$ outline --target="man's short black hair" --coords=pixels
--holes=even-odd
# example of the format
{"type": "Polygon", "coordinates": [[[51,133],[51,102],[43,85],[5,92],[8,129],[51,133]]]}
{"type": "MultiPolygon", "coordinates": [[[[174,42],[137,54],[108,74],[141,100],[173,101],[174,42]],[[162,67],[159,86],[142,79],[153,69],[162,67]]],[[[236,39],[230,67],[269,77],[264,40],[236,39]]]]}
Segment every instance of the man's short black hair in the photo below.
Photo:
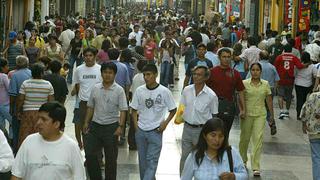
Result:
{"type": "Polygon", "coordinates": [[[251,46],[256,45],[257,41],[255,37],[253,36],[249,36],[247,42],[248,40],[248,44],[251,46]]]}
{"type": "Polygon", "coordinates": [[[101,63],[101,67],[100,70],[102,74],[104,70],[108,69],[113,71],[115,75],[117,72],[117,67],[115,63],[111,62],[106,62],[102,64],[101,63]]]}
{"type": "Polygon", "coordinates": [[[61,62],[57,60],[53,60],[55,61],[51,61],[49,65],[49,67],[53,74],[54,73],[58,73],[60,70],[62,66],[61,62]]]}
{"type": "Polygon", "coordinates": [[[214,51],[215,47],[215,43],[213,42],[209,42],[207,45],[207,51],[214,51]]]}
{"type": "Polygon", "coordinates": [[[129,43],[129,41],[127,37],[121,37],[120,39],[119,37],[119,41],[118,39],[120,49],[124,49],[128,47],[129,43]]]}
{"type": "Polygon", "coordinates": [[[155,74],[159,73],[158,72],[157,68],[155,64],[148,64],[144,66],[142,70],[142,72],[146,72],[149,71],[155,74]]]}
{"type": "Polygon", "coordinates": [[[52,118],[53,122],[57,122],[56,121],[60,122],[60,126],[59,129],[62,130],[64,129],[65,125],[66,114],[66,110],[64,106],[58,102],[56,101],[52,101],[44,104],[40,107],[39,112],[47,112],[50,118],[52,118]]]}
{"type": "Polygon", "coordinates": [[[6,66],[7,64],[8,66],[8,61],[6,59],[2,58],[0,58],[0,68],[2,68],[6,66]]]}
{"type": "Polygon", "coordinates": [[[39,63],[37,63],[33,64],[30,68],[31,72],[33,78],[42,78],[42,76],[44,73],[45,68],[44,65],[43,65],[39,63]]]}
{"type": "Polygon", "coordinates": [[[232,50],[231,52],[230,48],[226,47],[224,47],[218,50],[218,56],[221,57],[221,55],[224,51],[225,52],[229,54],[232,55],[232,50]]]}
{"type": "Polygon", "coordinates": [[[92,47],[87,47],[89,48],[85,48],[83,52],[84,56],[87,52],[92,52],[90,53],[94,54],[94,57],[98,52],[98,50],[96,48],[92,47]]]}
{"type": "Polygon", "coordinates": [[[292,52],[292,46],[290,44],[286,44],[285,46],[284,44],[284,52],[292,52]]]}
{"type": "Polygon", "coordinates": [[[109,55],[110,60],[117,60],[119,58],[120,52],[118,49],[114,48],[110,48],[107,52],[108,52],[108,57],[109,55]]]}
{"type": "Polygon", "coordinates": [[[147,61],[145,60],[139,60],[137,64],[137,68],[139,72],[143,72],[142,71],[144,67],[147,63],[147,61]]]}

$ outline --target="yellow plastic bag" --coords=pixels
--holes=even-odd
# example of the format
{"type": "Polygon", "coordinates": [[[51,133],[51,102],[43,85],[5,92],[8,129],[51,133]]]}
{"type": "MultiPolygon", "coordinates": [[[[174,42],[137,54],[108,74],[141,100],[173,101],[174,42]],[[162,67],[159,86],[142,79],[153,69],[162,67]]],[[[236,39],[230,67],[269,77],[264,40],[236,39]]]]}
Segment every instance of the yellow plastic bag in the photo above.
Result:
{"type": "Polygon", "coordinates": [[[182,104],[180,104],[176,113],[174,123],[176,124],[180,124],[184,122],[183,115],[185,108],[186,107],[182,104]]]}

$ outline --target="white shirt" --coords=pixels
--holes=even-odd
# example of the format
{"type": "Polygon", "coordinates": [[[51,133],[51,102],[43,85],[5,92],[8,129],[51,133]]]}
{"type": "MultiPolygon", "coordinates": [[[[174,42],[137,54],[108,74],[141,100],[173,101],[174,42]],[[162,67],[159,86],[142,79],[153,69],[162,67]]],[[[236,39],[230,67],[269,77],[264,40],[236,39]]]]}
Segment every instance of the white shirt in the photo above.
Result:
{"type": "Polygon", "coordinates": [[[131,87],[131,91],[133,95],[134,94],[137,88],[145,84],[145,82],[144,78],[143,73],[140,73],[136,74],[133,78],[131,87]]]}
{"type": "Polygon", "coordinates": [[[260,55],[261,50],[255,46],[250,46],[248,49],[244,50],[240,56],[240,58],[241,58],[248,62],[249,66],[249,67],[254,63],[259,62],[260,58],[260,57],[259,53],[260,55]]]}
{"type": "Polygon", "coordinates": [[[62,43],[62,49],[65,53],[68,48],[72,39],[75,37],[75,33],[72,30],[68,29],[64,31],[63,31],[59,37],[59,41],[63,42],[62,43]]]}
{"type": "Polygon", "coordinates": [[[159,84],[159,86],[152,90],[149,90],[145,85],[138,87],[135,93],[134,93],[132,101],[130,105],[133,109],[137,110],[139,115],[138,126],[141,130],[147,131],[152,130],[160,126],[161,123],[165,120],[165,116],[168,110],[170,111],[176,108],[176,105],[172,94],[169,89],[159,84]]]}
{"type": "Polygon", "coordinates": [[[136,46],[141,46],[141,43],[143,32],[139,31],[137,33],[133,31],[133,32],[130,33],[128,38],[129,40],[132,39],[136,39],[137,43],[136,41],[136,46]]]}
{"type": "Polygon", "coordinates": [[[211,119],[213,114],[218,114],[218,98],[214,91],[213,91],[208,87],[205,85],[201,91],[197,96],[196,93],[194,83],[184,88],[183,92],[181,97],[180,104],[184,104],[185,108],[183,115],[183,119],[190,124],[197,125],[202,124],[206,124],[207,120],[211,119]]]}
{"type": "Polygon", "coordinates": [[[314,69],[315,69],[313,65],[309,65],[307,68],[301,69],[295,69],[295,85],[306,87],[308,87],[312,86],[313,82],[313,77],[314,69]]]}
{"type": "Polygon", "coordinates": [[[91,91],[95,84],[102,82],[102,79],[100,69],[101,66],[98,64],[93,65],[95,66],[89,67],[88,67],[84,64],[81,65],[77,67],[75,72],[74,79],[75,84],[79,84],[79,91],[78,95],[81,101],[88,101],[91,91]]]}
{"type": "Polygon", "coordinates": [[[17,154],[12,170],[13,175],[24,180],[65,180],[86,180],[85,170],[83,165],[83,161],[81,153],[79,148],[75,141],[71,139],[71,138],[64,134],[61,137],[61,138],[53,142],[49,142],[43,139],[43,138],[38,132],[27,137],[22,144],[17,154]]]}
{"type": "Polygon", "coordinates": [[[10,146],[9,145],[5,136],[1,130],[0,131],[0,165],[0,173],[10,172],[12,165],[14,161],[14,158],[13,153],[10,146]]]}
{"type": "Polygon", "coordinates": [[[207,34],[201,33],[200,33],[202,37],[202,43],[206,45],[210,42],[210,40],[207,34]]]}

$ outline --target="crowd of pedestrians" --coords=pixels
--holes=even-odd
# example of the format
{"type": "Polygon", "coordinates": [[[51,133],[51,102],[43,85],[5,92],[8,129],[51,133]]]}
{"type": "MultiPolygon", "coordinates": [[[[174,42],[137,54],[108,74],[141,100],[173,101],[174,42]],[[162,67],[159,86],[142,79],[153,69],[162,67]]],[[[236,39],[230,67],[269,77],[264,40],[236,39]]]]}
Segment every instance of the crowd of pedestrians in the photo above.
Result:
{"type": "Polygon", "coordinates": [[[267,29],[266,33],[257,37],[239,21],[223,24],[221,19],[208,20],[203,16],[195,17],[179,12],[158,9],[148,12],[137,6],[132,6],[135,11],[123,9],[110,17],[102,8],[100,17],[89,16],[85,18],[78,15],[68,17],[50,16],[41,24],[27,23],[23,32],[10,31],[7,44],[0,60],[0,179],[4,178],[21,179],[31,180],[44,179],[85,179],[98,180],[102,179],[101,167],[104,166],[105,179],[117,179],[118,146],[124,143],[127,138],[129,149],[138,151],[140,179],[154,180],[162,147],[162,139],[164,131],[177,112],[181,114],[184,124],[181,144],[180,175],[182,180],[201,179],[220,179],[225,180],[248,179],[248,151],[250,140],[252,145],[250,160],[252,175],[261,176],[260,161],[266,122],[270,127],[271,136],[277,134],[276,121],[294,119],[301,121],[303,132],[309,134],[313,168],[313,179],[320,180],[320,139],[319,102],[320,55],[320,32],[317,26],[312,27],[312,33],[299,33],[293,38],[286,25],[281,33],[267,29]],[[73,109],[76,143],[64,133],[66,110],[64,106],[69,92],[76,100],[73,109]],[[229,134],[235,119],[239,119],[240,123],[239,152],[235,146],[229,146],[229,134]],[[175,102],[171,91],[179,80],[179,73],[184,72],[181,68],[185,70],[185,76],[179,102],[175,102]],[[274,96],[278,96],[280,115],[274,113],[274,96]],[[296,118],[289,114],[289,109],[296,98],[296,118]],[[85,161],[80,153],[82,149],[85,153],[85,161]],[[178,66],[183,59],[184,67],[178,66]]]}

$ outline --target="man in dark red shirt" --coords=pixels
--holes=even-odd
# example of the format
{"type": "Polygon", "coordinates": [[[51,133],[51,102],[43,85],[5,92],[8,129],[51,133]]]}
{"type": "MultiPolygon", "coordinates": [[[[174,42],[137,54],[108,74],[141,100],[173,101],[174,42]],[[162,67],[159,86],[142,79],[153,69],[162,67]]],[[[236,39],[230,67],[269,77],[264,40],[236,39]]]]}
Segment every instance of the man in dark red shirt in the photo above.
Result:
{"type": "Polygon", "coordinates": [[[302,64],[298,58],[292,54],[292,46],[288,44],[284,46],[284,52],[276,58],[274,64],[276,68],[279,75],[280,79],[278,83],[277,93],[279,97],[278,99],[280,110],[279,120],[280,119],[282,119],[286,117],[289,117],[289,111],[291,103],[292,97],[292,92],[295,78],[294,75],[294,71],[295,67],[299,69],[303,68],[308,67],[309,64],[302,64]],[[286,102],[286,108],[284,111],[284,102],[286,102]]]}
{"type": "Polygon", "coordinates": [[[218,117],[224,121],[226,126],[227,133],[229,133],[234,119],[236,114],[235,109],[236,100],[235,93],[237,90],[239,93],[240,99],[239,103],[240,117],[243,118],[245,114],[244,95],[244,91],[245,87],[244,87],[239,71],[235,70],[230,67],[231,56],[232,52],[229,48],[223,48],[218,51],[218,56],[220,61],[220,65],[215,67],[211,69],[211,74],[209,79],[207,82],[207,86],[211,88],[215,92],[219,99],[219,110],[218,117]],[[229,111],[229,112],[225,110],[225,105],[232,106],[233,110],[229,111]]]}

